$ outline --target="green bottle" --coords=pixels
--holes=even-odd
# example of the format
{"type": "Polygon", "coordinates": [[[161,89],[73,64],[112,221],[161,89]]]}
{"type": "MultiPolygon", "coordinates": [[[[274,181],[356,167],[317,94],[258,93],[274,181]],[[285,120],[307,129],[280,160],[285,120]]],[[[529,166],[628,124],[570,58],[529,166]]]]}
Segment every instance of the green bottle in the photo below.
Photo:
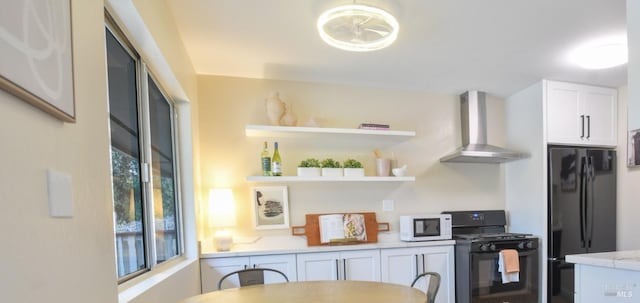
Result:
{"type": "Polygon", "coordinates": [[[282,176],[282,165],[281,158],[279,153],[278,144],[276,141],[274,144],[274,151],[273,156],[271,162],[271,172],[272,176],[282,176]]]}
{"type": "Polygon", "coordinates": [[[267,142],[265,140],[264,144],[264,148],[261,154],[261,158],[262,174],[264,176],[270,176],[271,174],[271,159],[270,154],[268,150],[267,142]]]}

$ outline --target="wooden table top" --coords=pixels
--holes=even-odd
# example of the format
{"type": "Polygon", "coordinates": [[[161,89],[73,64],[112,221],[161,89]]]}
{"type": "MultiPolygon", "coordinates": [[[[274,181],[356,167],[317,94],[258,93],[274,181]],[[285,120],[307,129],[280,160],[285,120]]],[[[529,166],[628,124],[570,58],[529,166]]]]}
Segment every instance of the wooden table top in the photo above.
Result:
{"type": "Polygon", "coordinates": [[[273,303],[359,303],[363,302],[370,303],[426,303],[426,294],[416,288],[388,283],[340,280],[341,281],[309,281],[247,286],[239,288],[232,288],[211,292],[185,299],[182,303],[273,303]]]}

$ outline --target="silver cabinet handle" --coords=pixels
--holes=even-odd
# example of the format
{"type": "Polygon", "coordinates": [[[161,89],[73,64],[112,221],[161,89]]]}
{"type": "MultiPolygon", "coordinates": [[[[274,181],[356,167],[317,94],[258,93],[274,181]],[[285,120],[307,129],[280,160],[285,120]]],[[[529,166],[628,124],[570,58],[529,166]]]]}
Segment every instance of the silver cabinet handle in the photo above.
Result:
{"type": "Polygon", "coordinates": [[[581,127],[582,125],[581,132],[581,136],[579,137],[584,138],[585,134],[585,115],[581,115],[580,118],[581,116],[581,127]]]}
{"type": "Polygon", "coordinates": [[[415,276],[416,276],[420,273],[419,270],[419,261],[417,253],[415,256],[415,273],[416,271],[415,276]]]}
{"type": "Polygon", "coordinates": [[[336,264],[336,280],[339,280],[339,259],[337,259],[335,260],[336,264]]]}
{"type": "Polygon", "coordinates": [[[587,117],[587,139],[591,138],[590,137],[590,115],[585,116],[587,117]]]}

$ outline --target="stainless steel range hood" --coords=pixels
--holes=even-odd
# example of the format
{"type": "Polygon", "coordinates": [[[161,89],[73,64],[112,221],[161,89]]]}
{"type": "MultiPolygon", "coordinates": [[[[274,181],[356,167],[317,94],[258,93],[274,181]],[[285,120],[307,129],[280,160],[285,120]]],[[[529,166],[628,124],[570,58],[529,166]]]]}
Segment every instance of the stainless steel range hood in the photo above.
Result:
{"type": "Polygon", "coordinates": [[[440,162],[490,163],[501,163],[525,158],[527,155],[522,153],[509,150],[487,144],[486,109],[486,93],[477,91],[469,91],[460,95],[461,103],[462,147],[458,148],[455,152],[440,159],[440,162]]]}

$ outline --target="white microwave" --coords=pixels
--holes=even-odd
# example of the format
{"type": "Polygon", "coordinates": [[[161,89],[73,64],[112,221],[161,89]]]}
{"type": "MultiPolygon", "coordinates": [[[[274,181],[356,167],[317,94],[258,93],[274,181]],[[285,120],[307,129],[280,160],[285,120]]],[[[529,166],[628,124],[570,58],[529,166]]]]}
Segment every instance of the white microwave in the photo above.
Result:
{"type": "Polygon", "coordinates": [[[403,241],[419,241],[442,240],[452,239],[452,231],[451,214],[424,214],[422,215],[414,215],[400,216],[400,239],[403,241]]]}

